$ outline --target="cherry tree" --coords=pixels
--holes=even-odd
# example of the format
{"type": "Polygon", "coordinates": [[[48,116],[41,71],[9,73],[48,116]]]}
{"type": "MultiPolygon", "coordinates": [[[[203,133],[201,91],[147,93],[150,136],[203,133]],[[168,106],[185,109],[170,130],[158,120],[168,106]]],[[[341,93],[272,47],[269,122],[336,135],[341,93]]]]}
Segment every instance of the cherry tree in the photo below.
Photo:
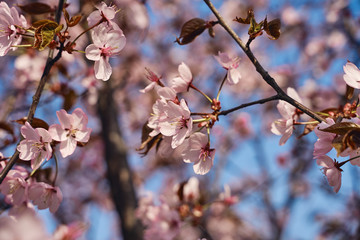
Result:
{"type": "Polygon", "coordinates": [[[85,1],[81,0],[0,2],[0,71],[2,79],[0,133],[0,196],[2,211],[0,218],[0,239],[97,239],[91,232],[100,231],[104,239],[229,239],[334,238],[355,239],[359,237],[359,226],[356,215],[359,210],[358,166],[360,162],[358,133],[360,128],[359,91],[360,85],[358,23],[357,6],[347,1],[310,1],[282,3],[275,1],[163,1],[85,1]],[[117,213],[119,218],[106,219],[116,228],[102,229],[88,213],[93,209],[98,212],[117,213]],[[55,220],[53,232],[43,226],[50,218],[41,219],[38,214],[48,210],[55,220]],[[302,228],[312,228],[311,234],[293,230],[295,223],[302,228]],[[311,221],[296,222],[300,212],[306,214],[311,221]],[[317,201],[323,204],[311,206],[307,203],[317,201]]]}

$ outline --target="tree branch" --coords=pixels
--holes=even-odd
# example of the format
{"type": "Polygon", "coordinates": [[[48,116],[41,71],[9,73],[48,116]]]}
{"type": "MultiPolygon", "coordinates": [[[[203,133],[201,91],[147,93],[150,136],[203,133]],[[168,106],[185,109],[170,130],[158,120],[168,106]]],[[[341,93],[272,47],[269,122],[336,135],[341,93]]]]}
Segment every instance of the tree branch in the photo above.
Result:
{"type": "MultiPolygon", "coordinates": [[[[33,100],[28,113],[27,120],[30,124],[32,123],[36,109],[39,103],[42,92],[47,81],[49,77],[49,73],[53,65],[61,58],[62,52],[64,46],[63,43],[60,43],[60,48],[58,54],[53,58],[49,57],[52,56],[54,50],[50,48],[47,61],[41,78],[39,84],[33,97],[33,100]]],[[[1,184],[8,173],[14,165],[18,159],[19,153],[17,149],[5,167],[0,174],[0,184],[1,184]]],[[[59,3],[58,8],[56,14],[56,20],[58,24],[60,22],[60,18],[64,3],[64,0],[59,0],[59,3]]]]}
{"type": "Polygon", "coordinates": [[[320,122],[324,119],[310,109],[298,102],[289,96],[283,91],[272,77],[268,73],[262,66],[253,54],[249,47],[244,44],[240,38],[230,27],[224,20],[219,13],[210,0],[204,0],[204,1],[212,12],[213,12],[217,19],[218,19],[219,23],[229,34],[241,48],[245,53],[253,64],[255,66],[256,70],[262,77],[277,93],[280,99],[285,101],[292,105],[311,117],[320,122]]]}

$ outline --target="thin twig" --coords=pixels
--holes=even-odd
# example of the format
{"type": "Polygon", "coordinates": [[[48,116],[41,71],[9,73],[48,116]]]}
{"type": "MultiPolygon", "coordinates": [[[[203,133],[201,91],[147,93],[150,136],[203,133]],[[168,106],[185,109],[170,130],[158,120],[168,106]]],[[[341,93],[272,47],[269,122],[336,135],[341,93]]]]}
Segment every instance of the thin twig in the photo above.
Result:
{"type": "Polygon", "coordinates": [[[239,105],[239,106],[232,108],[228,110],[221,111],[218,115],[224,115],[224,116],[232,112],[236,111],[240,109],[245,108],[252,105],[261,104],[271,101],[278,100],[280,100],[280,96],[279,95],[276,95],[266,98],[251,102],[239,105]]]}
{"type": "Polygon", "coordinates": [[[221,16],[218,11],[211,2],[210,0],[203,0],[208,6],[209,8],[214,14],[219,21],[219,23],[229,34],[243,50],[255,67],[257,72],[261,75],[264,80],[276,91],[280,99],[285,101],[292,105],[311,117],[320,122],[324,119],[310,109],[298,102],[289,96],[283,91],[272,77],[268,73],[262,66],[249,48],[244,44],[240,38],[230,27],[224,20],[221,16]]]}

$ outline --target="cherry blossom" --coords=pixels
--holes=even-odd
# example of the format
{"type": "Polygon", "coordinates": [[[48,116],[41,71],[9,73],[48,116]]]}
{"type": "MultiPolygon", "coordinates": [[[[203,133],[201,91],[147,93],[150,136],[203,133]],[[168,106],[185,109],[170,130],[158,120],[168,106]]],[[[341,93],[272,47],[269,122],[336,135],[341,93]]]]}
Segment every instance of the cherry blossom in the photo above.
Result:
{"type": "Polygon", "coordinates": [[[195,177],[191,177],[184,186],[183,189],[183,191],[184,201],[189,202],[194,202],[198,201],[200,197],[199,184],[199,180],[195,177]]]}
{"type": "Polygon", "coordinates": [[[39,128],[33,129],[31,125],[27,122],[25,122],[25,125],[21,127],[21,133],[25,139],[21,141],[17,148],[20,153],[19,157],[23,160],[31,160],[31,166],[34,170],[40,167],[44,160],[49,160],[52,155],[52,149],[50,145],[52,138],[47,130],[43,128],[39,128]]]}
{"type": "Polygon", "coordinates": [[[325,176],[326,176],[330,186],[332,186],[335,193],[337,193],[339,190],[341,186],[341,174],[342,170],[339,165],[339,164],[335,159],[334,161],[329,157],[325,155],[317,158],[317,163],[318,165],[323,167],[322,170],[325,176]]]}
{"type": "Polygon", "coordinates": [[[86,230],[87,228],[86,224],[85,224],[81,222],[74,222],[68,225],[60,225],[55,231],[53,235],[53,240],[75,240],[80,238],[86,230]]]}
{"type": "Polygon", "coordinates": [[[178,93],[183,92],[187,92],[191,83],[193,79],[192,74],[189,68],[186,64],[182,62],[179,66],[178,68],[179,76],[175,78],[172,79],[171,84],[171,88],[172,88],[178,93]]]}
{"type": "Polygon", "coordinates": [[[356,65],[350,62],[347,62],[343,69],[345,73],[343,77],[346,84],[354,88],[359,89],[360,89],[360,71],[356,65]]]}
{"type": "Polygon", "coordinates": [[[57,111],[57,115],[60,122],[60,124],[54,124],[49,127],[49,132],[53,139],[60,142],[60,153],[64,158],[72,154],[75,150],[77,142],[81,142],[85,143],[89,140],[92,129],[87,127],[88,119],[87,115],[79,108],[78,108],[73,111],[73,114],[69,114],[64,110],[57,111]]]}
{"type": "Polygon", "coordinates": [[[199,132],[191,134],[184,144],[184,150],[182,154],[184,162],[189,163],[194,163],[193,168],[195,173],[198,174],[203,175],[209,172],[213,164],[214,159],[215,155],[215,149],[210,149],[209,141],[207,135],[199,132]]]}
{"type": "Polygon", "coordinates": [[[18,166],[16,166],[12,171],[11,169],[1,185],[0,186],[0,190],[2,194],[6,195],[6,201],[16,206],[19,206],[28,200],[28,182],[25,180],[28,176],[28,174],[24,167],[18,166]]]}
{"type": "MultiPolygon", "coordinates": [[[[282,135],[278,145],[282,145],[286,143],[286,142],[292,134],[293,132],[293,123],[298,119],[298,115],[296,113],[296,108],[288,103],[284,101],[279,101],[277,108],[283,118],[279,119],[272,123],[271,128],[271,132],[277,135],[282,135]]],[[[300,103],[302,103],[301,99],[300,98],[296,91],[292,88],[288,88],[287,90],[287,94],[294,99],[300,103]]]]}
{"type": "Polygon", "coordinates": [[[37,206],[39,210],[40,209],[44,209],[49,208],[50,212],[55,213],[59,207],[63,197],[61,191],[58,187],[54,187],[43,182],[36,182],[32,184],[31,184],[29,188],[29,199],[33,201],[33,204],[37,206]]]}
{"type": "Polygon", "coordinates": [[[337,134],[321,131],[321,130],[331,126],[331,125],[335,124],[334,120],[330,118],[327,118],[326,120],[322,122],[314,129],[314,133],[317,135],[318,139],[315,143],[314,147],[314,151],[313,153],[314,157],[316,157],[324,155],[331,151],[332,147],[332,142],[337,134]]]}
{"type": "Polygon", "coordinates": [[[146,93],[153,89],[158,85],[159,85],[159,80],[160,82],[161,77],[157,76],[154,72],[147,68],[146,69],[146,78],[151,81],[151,83],[143,89],[139,90],[139,92],[144,93],[146,93]]]}
{"type": "Polygon", "coordinates": [[[5,2],[0,2],[0,56],[5,56],[10,49],[14,50],[17,48],[11,46],[17,45],[21,42],[22,38],[20,34],[17,33],[20,31],[16,26],[19,26],[25,28],[27,27],[27,22],[24,16],[19,14],[14,7],[10,8],[5,2]]]}
{"type": "Polygon", "coordinates": [[[118,30],[120,29],[116,23],[112,21],[111,20],[115,18],[116,12],[114,7],[113,6],[109,7],[103,2],[100,3],[100,4],[95,7],[99,10],[97,10],[93,12],[88,16],[87,20],[90,27],[93,26],[98,23],[103,19],[104,19],[105,23],[106,24],[101,27],[105,27],[109,29],[107,30],[114,30],[112,29],[118,30]]]}
{"type": "Polygon", "coordinates": [[[172,142],[171,144],[172,148],[175,148],[182,144],[186,137],[189,136],[192,130],[192,119],[190,116],[190,111],[184,99],[181,98],[180,105],[174,103],[170,101],[166,106],[166,120],[160,123],[160,132],[165,136],[172,136],[172,142]]]}
{"type": "Polygon", "coordinates": [[[236,84],[240,81],[241,77],[241,74],[239,70],[240,64],[239,66],[240,58],[236,57],[234,58],[228,57],[230,56],[226,53],[223,53],[219,51],[218,56],[214,56],[217,61],[227,70],[228,70],[227,75],[227,82],[232,85],[236,84]]]}
{"type": "Polygon", "coordinates": [[[95,61],[94,69],[95,71],[95,75],[97,79],[101,79],[105,81],[109,79],[112,73],[112,69],[109,63],[109,57],[119,54],[124,47],[126,43],[126,39],[121,29],[115,30],[109,30],[105,28],[101,26],[96,27],[92,32],[92,39],[94,43],[86,47],[85,51],[86,57],[90,60],[95,61]]]}

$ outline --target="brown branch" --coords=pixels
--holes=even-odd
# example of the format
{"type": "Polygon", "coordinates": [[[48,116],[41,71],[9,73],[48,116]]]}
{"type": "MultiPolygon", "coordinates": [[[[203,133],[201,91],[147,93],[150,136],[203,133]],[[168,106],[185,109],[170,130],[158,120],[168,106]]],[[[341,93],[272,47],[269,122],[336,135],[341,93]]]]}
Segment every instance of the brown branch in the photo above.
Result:
{"type": "Polygon", "coordinates": [[[221,16],[218,11],[211,2],[210,0],[203,0],[216,17],[218,19],[219,23],[229,34],[241,48],[245,53],[253,64],[255,66],[256,70],[262,77],[277,93],[280,99],[285,101],[292,105],[311,117],[320,122],[324,119],[310,109],[298,102],[286,94],[279,86],[276,82],[261,65],[248,46],[245,45],[240,38],[230,27],[224,20],[221,16]]]}
{"type": "MultiPolygon", "coordinates": [[[[53,51],[53,49],[50,49],[47,61],[42,75],[39,84],[33,97],[33,100],[28,113],[27,120],[31,125],[35,112],[40,100],[41,95],[45,85],[49,77],[49,73],[53,65],[61,58],[63,46],[63,43],[60,43],[60,48],[58,54],[54,57],[56,58],[51,58],[53,51]]],[[[17,149],[5,167],[0,174],[0,184],[1,184],[8,173],[14,165],[18,159],[19,153],[17,149]]],[[[59,3],[56,15],[56,19],[57,23],[59,23],[62,10],[64,4],[64,0],[59,0],[59,3]]]]}
{"type": "Polygon", "coordinates": [[[118,112],[116,104],[113,97],[114,86],[111,86],[111,80],[104,83],[104,87],[100,92],[97,107],[102,127],[102,136],[104,144],[105,158],[107,165],[107,176],[113,201],[120,218],[120,226],[123,237],[124,240],[142,240],[142,224],[136,219],[135,212],[137,205],[137,201],[133,182],[132,173],[127,160],[127,147],[122,135],[121,129],[118,122],[118,112]]]}
{"type": "Polygon", "coordinates": [[[276,100],[280,100],[280,96],[279,95],[276,95],[266,98],[251,102],[239,105],[239,106],[232,108],[228,110],[221,111],[218,115],[224,115],[224,116],[230,113],[243,108],[254,105],[258,104],[262,104],[267,102],[276,100]]]}

